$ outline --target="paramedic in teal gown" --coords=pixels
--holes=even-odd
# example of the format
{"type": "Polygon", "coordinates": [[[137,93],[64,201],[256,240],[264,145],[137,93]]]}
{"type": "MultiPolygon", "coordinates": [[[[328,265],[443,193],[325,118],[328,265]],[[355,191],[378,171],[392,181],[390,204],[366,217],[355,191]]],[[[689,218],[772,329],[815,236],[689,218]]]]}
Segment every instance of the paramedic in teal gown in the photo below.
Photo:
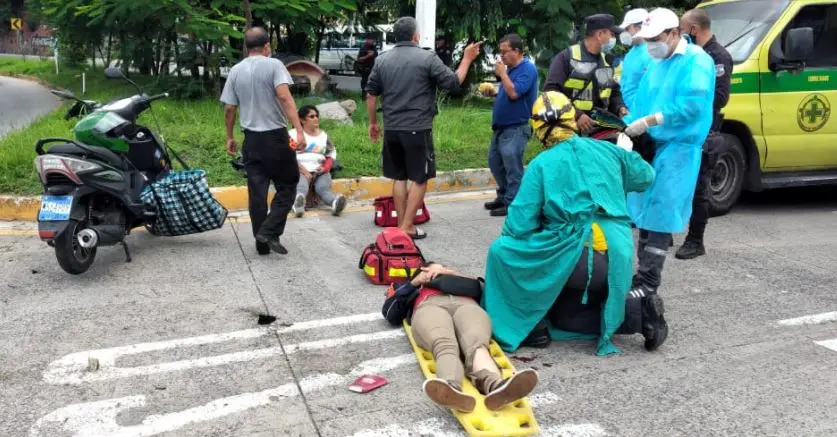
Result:
{"type": "MultiPolygon", "coordinates": [[[[625,321],[626,303],[633,268],[633,238],[626,203],[626,192],[648,189],[654,179],[654,170],[638,153],[630,151],[630,140],[623,135],[619,145],[577,135],[573,106],[563,94],[551,90],[536,99],[531,122],[536,136],[546,149],[531,161],[525,172],[519,192],[510,207],[500,235],[490,247],[487,258],[483,304],[493,323],[495,340],[506,351],[515,351],[538,325],[548,322],[550,339],[597,339],[596,354],[603,355],[620,352],[611,340],[625,321]],[[589,328],[569,331],[556,328],[546,316],[558,300],[578,264],[592,261],[594,254],[606,256],[607,264],[601,278],[593,278],[591,269],[584,269],[584,283],[606,282],[596,313],[593,333],[589,328]]],[[[646,335],[646,349],[657,348],[665,339],[668,330],[662,315],[662,303],[657,295],[651,300],[635,301],[649,304],[643,310],[646,317],[641,323],[652,328],[651,339],[646,335]]],[[[582,284],[573,305],[586,306],[595,298],[582,284]]],[[[647,329],[635,327],[626,331],[646,333],[647,329]]]]}
{"type": "Polygon", "coordinates": [[[639,85],[633,104],[624,120],[628,125],[624,132],[633,138],[647,132],[657,145],[652,164],[656,172],[656,179],[649,189],[641,193],[632,193],[627,197],[631,217],[640,231],[638,249],[639,266],[633,281],[631,293],[643,295],[655,293],[660,285],[664,261],[672,244],[672,234],[684,232],[691,216],[693,198],[701,161],[703,145],[712,124],[714,112],[715,62],[700,46],[689,43],[681,37],[678,16],[669,9],[659,8],[652,11],[636,36],[645,40],[648,53],[657,60],[651,62],[639,85]]]}

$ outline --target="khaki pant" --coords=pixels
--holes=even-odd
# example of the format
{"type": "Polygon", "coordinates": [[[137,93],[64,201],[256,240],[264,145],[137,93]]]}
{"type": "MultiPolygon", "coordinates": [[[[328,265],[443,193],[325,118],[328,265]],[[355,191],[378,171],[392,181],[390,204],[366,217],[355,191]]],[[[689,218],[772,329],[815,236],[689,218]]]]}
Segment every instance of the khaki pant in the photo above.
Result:
{"type": "Polygon", "coordinates": [[[449,295],[434,295],[422,302],[414,312],[411,324],[414,339],[420,347],[433,353],[436,364],[436,376],[440,379],[458,384],[462,383],[465,373],[460,355],[460,349],[465,358],[465,364],[472,379],[482,376],[471,374],[474,354],[479,347],[489,348],[492,332],[492,324],[487,314],[474,299],[449,295]]]}

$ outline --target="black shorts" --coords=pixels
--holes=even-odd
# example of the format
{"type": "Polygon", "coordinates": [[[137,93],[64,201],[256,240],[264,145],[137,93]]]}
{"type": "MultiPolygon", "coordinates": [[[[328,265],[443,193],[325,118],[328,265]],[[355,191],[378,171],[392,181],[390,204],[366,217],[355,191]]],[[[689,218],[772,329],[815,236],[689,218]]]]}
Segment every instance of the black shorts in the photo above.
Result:
{"type": "Polygon", "coordinates": [[[422,184],[436,176],[435,154],[434,150],[431,129],[422,131],[385,131],[383,141],[383,173],[386,178],[401,181],[409,180],[416,183],[422,184]]]}

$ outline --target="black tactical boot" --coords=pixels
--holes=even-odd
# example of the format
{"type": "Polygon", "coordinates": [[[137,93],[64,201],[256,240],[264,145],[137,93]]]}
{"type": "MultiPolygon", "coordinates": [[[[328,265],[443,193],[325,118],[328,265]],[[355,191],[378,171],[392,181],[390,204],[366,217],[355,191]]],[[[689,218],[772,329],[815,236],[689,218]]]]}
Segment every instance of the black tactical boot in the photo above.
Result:
{"type": "Polygon", "coordinates": [[[504,201],[500,198],[497,198],[493,200],[484,204],[484,207],[488,210],[493,210],[505,205],[504,201]]]}
{"type": "Polygon", "coordinates": [[[705,248],[702,242],[687,239],[684,243],[678,250],[675,255],[676,259],[687,260],[692,259],[706,254],[705,248]]]}
{"type": "Polygon", "coordinates": [[[658,294],[654,293],[643,298],[642,317],[643,321],[642,333],[645,339],[644,347],[649,351],[653,351],[660,347],[666,340],[668,333],[668,327],[663,315],[664,311],[663,300],[658,294]]]}
{"type": "Polygon", "coordinates": [[[551,341],[548,326],[545,320],[541,320],[533,329],[527,337],[523,341],[520,346],[539,348],[544,348],[548,347],[551,341]]]}

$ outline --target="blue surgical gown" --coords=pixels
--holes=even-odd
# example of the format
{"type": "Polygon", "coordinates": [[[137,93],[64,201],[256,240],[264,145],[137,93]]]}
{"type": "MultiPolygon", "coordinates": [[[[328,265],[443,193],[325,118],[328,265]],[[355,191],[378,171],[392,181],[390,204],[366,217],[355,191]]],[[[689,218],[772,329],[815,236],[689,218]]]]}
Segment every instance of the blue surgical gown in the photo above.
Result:
{"type": "Polygon", "coordinates": [[[624,120],[629,124],[639,118],[661,112],[663,116],[663,125],[649,127],[648,133],[656,141],[656,152],[653,162],[656,178],[651,188],[641,193],[630,193],[627,198],[631,218],[639,229],[663,233],[679,233],[685,230],[691,215],[693,198],[701,161],[702,146],[709,132],[713,118],[713,105],[715,81],[715,65],[711,57],[700,47],[682,40],[674,54],[667,59],[648,63],[648,69],[640,82],[633,105],[624,120]]]}
{"type": "Polygon", "coordinates": [[[628,111],[632,112],[633,104],[633,100],[635,96],[641,80],[653,59],[648,52],[647,46],[644,42],[632,47],[625,56],[622,65],[622,69],[620,81],[620,88],[623,99],[628,111]]]}

